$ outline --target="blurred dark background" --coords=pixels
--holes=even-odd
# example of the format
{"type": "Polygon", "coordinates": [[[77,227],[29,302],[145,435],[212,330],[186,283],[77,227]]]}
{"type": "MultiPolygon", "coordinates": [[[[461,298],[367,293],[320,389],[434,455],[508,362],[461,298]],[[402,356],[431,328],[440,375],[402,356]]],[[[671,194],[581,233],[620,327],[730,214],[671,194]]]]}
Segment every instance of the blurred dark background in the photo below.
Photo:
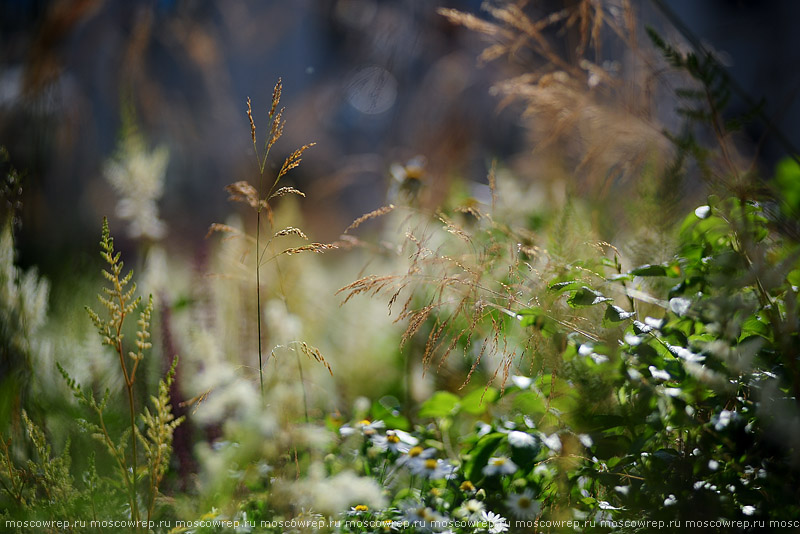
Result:
{"type": "MultiPolygon", "coordinates": [[[[318,142],[289,178],[309,195],[303,204],[314,241],[333,240],[355,217],[385,203],[391,165],[421,155],[427,160],[426,174],[435,191],[443,193],[454,176],[483,182],[491,161],[527,151],[517,107],[499,108],[489,89],[497,80],[519,73],[519,66],[500,61],[478,68],[476,58],[485,45],[471,31],[448,24],[435,10],[442,5],[480,14],[481,0],[355,0],[237,1],[159,0],[137,1],[69,0],[6,0],[0,3],[0,143],[8,148],[14,166],[26,173],[23,222],[19,237],[22,264],[48,265],[71,249],[94,250],[102,215],[114,216],[115,193],[103,176],[103,166],[117,146],[123,107],[129,105],[149,147],[166,146],[170,154],[164,194],[157,205],[168,229],[167,240],[175,247],[201,239],[211,222],[223,220],[232,211],[223,188],[228,182],[255,178],[255,164],[244,102],[250,96],[262,140],[273,86],[279,77],[283,78],[287,129],[271,160],[277,166],[292,149],[311,141],[318,142]]],[[[645,22],[693,34],[729,61],[729,71],[754,101],[766,97],[766,113],[790,140],[796,138],[800,121],[800,49],[790,28],[800,18],[800,5],[793,1],[676,0],[664,3],[686,27],[675,29],[655,1],[634,2],[645,22]]],[[[746,132],[766,174],[788,149],[772,135],[762,141],[766,127],[756,122],[746,132]]],[[[542,10],[552,10],[573,2],[549,0],[542,10]]]]}

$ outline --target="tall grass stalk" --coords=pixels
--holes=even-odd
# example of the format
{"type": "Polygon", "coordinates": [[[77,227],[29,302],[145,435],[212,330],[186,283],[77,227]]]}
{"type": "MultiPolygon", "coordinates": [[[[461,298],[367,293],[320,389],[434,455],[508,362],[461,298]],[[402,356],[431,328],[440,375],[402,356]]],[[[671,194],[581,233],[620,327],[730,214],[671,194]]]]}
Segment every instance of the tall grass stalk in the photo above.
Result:
{"type": "MultiPolygon", "coordinates": [[[[272,244],[274,238],[292,235],[307,239],[302,231],[291,226],[274,233],[274,219],[270,200],[289,194],[305,196],[304,192],[292,187],[277,187],[281,179],[291,170],[300,165],[303,152],[316,143],[306,144],[292,152],[286,159],[269,187],[266,187],[266,165],[271,149],[282,135],[285,124],[283,117],[284,108],[279,108],[282,91],[282,82],[280,78],[273,89],[271,105],[267,116],[270,128],[262,149],[258,148],[257,131],[250,98],[247,99],[247,114],[251,129],[251,136],[259,174],[257,188],[244,180],[228,185],[226,189],[230,195],[230,200],[244,202],[256,211],[255,262],[258,360],[260,388],[262,401],[265,396],[263,370],[263,345],[261,291],[261,277],[260,268],[264,262],[264,256],[272,244]],[[272,235],[262,246],[262,221],[264,212],[272,235]]],[[[300,247],[287,249],[267,258],[267,262],[277,258],[281,254],[293,254],[306,251],[321,252],[332,247],[318,243],[313,243],[300,247]]],[[[214,224],[209,231],[236,232],[235,230],[224,225],[214,224]]]]}

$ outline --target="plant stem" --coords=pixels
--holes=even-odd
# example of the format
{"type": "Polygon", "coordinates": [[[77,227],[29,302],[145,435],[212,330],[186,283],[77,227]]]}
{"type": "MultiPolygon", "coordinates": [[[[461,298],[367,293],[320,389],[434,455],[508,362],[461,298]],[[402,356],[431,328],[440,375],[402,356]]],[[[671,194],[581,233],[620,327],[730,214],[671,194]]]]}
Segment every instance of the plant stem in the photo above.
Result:
{"type": "MultiPolygon", "coordinates": [[[[134,400],[133,383],[128,383],[127,386],[130,416],[132,449],[132,481],[131,485],[132,497],[132,516],[133,520],[138,521],[139,517],[136,488],[137,480],[137,447],[136,440],[135,409],[134,400]]],[[[136,529],[138,532],[138,523],[136,529]]]]}
{"type": "Polygon", "coordinates": [[[299,374],[301,385],[303,392],[303,400],[304,406],[305,422],[309,424],[308,407],[306,392],[301,362],[300,361],[299,354],[296,353],[299,374]]]}
{"type": "Polygon", "coordinates": [[[256,253],[255,257],[256,265],[256,276],[257,316],[258,353],[260,386],[262,401],[263,403],[265,399],[264,392],[262,353],[262,333],[261,318],[260,279],[260,261],[259,257],[260,251],[260,224],[261,207],[257,211],[256,247],[256,253]]]}

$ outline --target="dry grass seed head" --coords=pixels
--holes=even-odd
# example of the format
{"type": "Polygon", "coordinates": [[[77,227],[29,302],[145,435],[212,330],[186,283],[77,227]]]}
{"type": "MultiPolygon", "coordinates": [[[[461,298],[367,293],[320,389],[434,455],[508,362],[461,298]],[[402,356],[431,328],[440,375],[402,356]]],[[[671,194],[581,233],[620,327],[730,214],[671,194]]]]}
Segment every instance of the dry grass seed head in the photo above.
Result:
{"type": "Polygon", "coordinates": [[[280,253],[283,254],[292,255],[300,253],[307,252],[321,253],[338,248],[338,246],[333,244],[313,243],[299,247],[286,249],[280,253]]]}
{"type": "Polygon", "coordinates": [[[254,145],[256,145],[256,128],[253,117],[252,112],[251,101],[250,97],[247,97],[247,114],[248,118],[251,128],[251,134],[252,140],[254,145]]]}
{"type": "Polygon", "coordinates": [[[322,364],[328,371],[331,376],[333,375],[331,366],[329,364],[324,358],[321,353],[320,350],[307,344],[306,342],[298,342],[300,349],[307,357],[312,358],[316,361],[322,364]]]}
{"type": "Polygon", "coordinates": [[[296,235],[300,237],[305,240],[308,240],[308,238],[300,229],[293,227],[288,227],[275,233],[273,237],[278,237],[292,235],[296,235]]]}
{"type": "Polygon", "coordinates": [[[288,157],[287,157],[278,174],[278,178],[279,178],[285,175],[291,170],[295,168],[299,165],[302,160],[301,157],[305,150],[315,145],[317,143],[309,143],[297,149],[288,157]]]}
{"type": "Polygon", "coordinates": [[[404,277],[396,275],[386,275],[382,276],[371,275],[361,278],[343,287],[337,291],[337,294],[346,293],[345,300],[340,304],[343,305],[353,297],[362,293],[371,293],[375,295],[389,287],[396,287],[397,281],[402,281],[404,277]]]}
{"type": "Polygon", "coordinates": [[[257,190],[248,181],[238,181],[225,187],[225,189],[229,194],[229,200],[237,202],[242,202],[246,203],[255,209],[264,204],[259,198],[257,190]]]}
{"type": "Polygon", "coordinates": [[[228,234],[230,234],[223,239],[231,239],[242,235],[240,230],[229,225],[218,223],[212,223],[205,237],[208,238],[213,234],[217,232],[228,234]]]}
{"type": "Polygon", "coordinates": [[[384,215],[389,213],[394,210],[395,206],[393,204],[389,204],[365,214],[359,217],[355,220],[345,229],[343,233],[346,234],[351,230],[358,228],[361,224],[367,221],[384,215]]]}
{"type": "Polygon", "coordinates": [[[280,197],[289,194],[294,194],[303,197],[307,196],[303,192],[295,188],[291,187],[281,187],[269,196],[270,199],[280,197]]]}
{"type": "Polygon", "coordinates": [[[435,306],[433,303],[418,310],[405,312],[398,316],[395,322],[409,318],[407,327],[401,338],[400,346],[401,350],[405,344],[420,328],[428,317],[435,306]]]}

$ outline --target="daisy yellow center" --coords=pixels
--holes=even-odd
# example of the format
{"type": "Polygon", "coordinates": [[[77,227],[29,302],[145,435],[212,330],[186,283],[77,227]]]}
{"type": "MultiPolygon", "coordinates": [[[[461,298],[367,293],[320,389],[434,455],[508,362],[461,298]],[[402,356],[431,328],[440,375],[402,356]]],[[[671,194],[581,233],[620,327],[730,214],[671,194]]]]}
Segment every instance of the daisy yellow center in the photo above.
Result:
{"type": "Polygon", "coordinates": [[[493,460],[493,465],[497,466],[501,466],[505,464],[506,463],[506,459],[504,458],[497,458],[493,460]]]}
{"type": "Polygon", "coordinates": [[[460,485],[460,489],[463,491],[473,491],[475,490],[475,486],[469,481],[465,481],[460,485]]]}
{"type": "Polygon", "coordinates": [[[532,504],[532,500],[527,497],[523,496],[518,499],[517,504],[520,508],[525,509],[530,508],[532,504]]]}
{"type": "Polygon", "coordinates": [[[400,442],[400,438],[395,435],[390,435],[387,435],[387,441],[395,444],[400,442]]]}
{"type": "Polygon", "coordinates": [[[437,461],[434,459],[427,459],[425,462],[425,468],[429,470],[433,470],[435,469],[437,465],[437,461]]]}
{"type": "Polygon", "coordinates": [[[362,426],[366,426],[370,425],[370,421],[366,419],[359,421],[358,425],[362,426]]]}
{"type": "Polygon", "coordinates": [[[416,446],[415,446],[408,451],[408,455],[411,457],[415,457],[421,455],[423,451],[422,447],[416,446]]]}
{"type": "Polygon", "coordinates": [[[361,505],[359,505],[355,506],[355,511],[358,512],[365,512],[369,510],[368,506],[359,504],[361,505]]]}

